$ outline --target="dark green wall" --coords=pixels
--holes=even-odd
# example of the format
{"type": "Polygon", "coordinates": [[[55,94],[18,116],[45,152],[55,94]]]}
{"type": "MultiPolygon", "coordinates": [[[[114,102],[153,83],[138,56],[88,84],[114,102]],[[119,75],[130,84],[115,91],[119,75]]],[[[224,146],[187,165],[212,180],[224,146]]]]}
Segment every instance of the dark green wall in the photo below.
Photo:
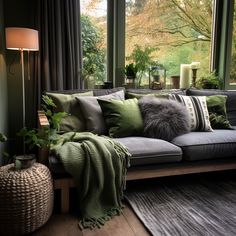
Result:
{"type": "MultiPolygon", "coordinates": [[[[16,136],[16,132],[18,132],[22,127],[22,78],[21,74],[20,53],[19,51],[6,50],[7,79],[8,83],[8,111],[9,117],[8,121],[9,125],[9,145],[11,154],[20,154],[22,151],[22,139],[16,136]]],[[[25,0],[20,0],[22,1],[14,0],[4,0],[4,15],[5,27],[21,27],[34,28],[34,11],[32,5],[37,1],[25,0]]],[[[25,51],[24,55],[25,61],[25,69],[27,68],[27,54],[25,51]]],[[[26,100],[29,100],[30,98],[26,96],[26,100]]],[[[25,74],[27,71],[25,70],[25,74]]],[[[27,74],[25,76],[26,79],[27,74]]]]}
{"type": "MultiPolygon", "coordinates": [[[[8,126],[7,121],[8,121],[7,116],[8,112],[7,105],[7,80],[6,69],[5,50],[5,44],[4,27],[3,8],[3,0],[0,0],[0,132],[1,132],[7,135],[7,130],[8,126]]],[[[0,144],[0,165],[2,161],[2,153],[5,148],[3,144],[0,144]]]]}

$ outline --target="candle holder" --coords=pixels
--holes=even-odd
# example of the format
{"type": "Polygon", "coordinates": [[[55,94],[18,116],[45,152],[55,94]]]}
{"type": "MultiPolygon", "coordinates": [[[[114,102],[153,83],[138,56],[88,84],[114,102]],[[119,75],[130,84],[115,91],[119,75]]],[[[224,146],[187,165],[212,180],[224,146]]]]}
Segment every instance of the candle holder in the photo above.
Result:
{"type": "Polygon", "coordinates": [[[192,68],[192,87],[196,87],[196,84],[197,72],[198,69],[196,68],[192,68]]]}

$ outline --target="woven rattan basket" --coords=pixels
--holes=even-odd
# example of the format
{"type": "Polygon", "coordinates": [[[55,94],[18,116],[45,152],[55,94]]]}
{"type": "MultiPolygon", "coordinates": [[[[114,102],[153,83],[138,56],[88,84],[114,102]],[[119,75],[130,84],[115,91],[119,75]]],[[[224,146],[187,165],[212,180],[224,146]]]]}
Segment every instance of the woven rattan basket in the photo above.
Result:
{"type": "Polygon", "coordinates": [[[53,188],[51,175],[49,169],[45,166],[35,162],[34,165],[27,169],[15,170],[14,165],[12,164],[0,167],[0,236],[7,235],[13,236],[16,235],[23,235],[32,232],[46,223],[51,215],[53,207],[53,188]]]}

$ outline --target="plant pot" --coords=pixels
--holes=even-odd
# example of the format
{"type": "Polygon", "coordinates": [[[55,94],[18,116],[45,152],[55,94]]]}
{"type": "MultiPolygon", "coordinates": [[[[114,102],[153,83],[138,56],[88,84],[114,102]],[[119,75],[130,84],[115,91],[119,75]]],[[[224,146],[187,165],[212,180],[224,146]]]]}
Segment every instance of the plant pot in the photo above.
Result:
{"type": "Polygon", "coordinates": [[[172,84],[173,85],[173,89],[179,89],[180,85],[180,76],[178,75],[174,76],[171,76],[172,84]]]}
{"type": "Polygon", "coordinates": [[[135,76],[126,76],[126,83],[134,83],[134,82],[136,78],[135,76]]]}
{"type": "Polygon", "coordinates": [[[213,84],[210,82],[206,81],[202,86],[203,89],[217,89],[218,87],[214,84],[213,84]]]}
{"type": "Polygon", "coordinates": [[[34,164],[36,160],[35,155],[31,154],[29,155],[25,155],[17,156],[13,159],[15,159],[14,163],[15,165],[15,169],[24,169],[29,168],[34,164]]]}

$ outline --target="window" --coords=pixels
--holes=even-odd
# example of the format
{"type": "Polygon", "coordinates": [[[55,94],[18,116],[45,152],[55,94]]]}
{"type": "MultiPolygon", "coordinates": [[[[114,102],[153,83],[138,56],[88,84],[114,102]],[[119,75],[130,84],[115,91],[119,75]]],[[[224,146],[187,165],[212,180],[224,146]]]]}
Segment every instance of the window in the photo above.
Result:
{"type": "Polygon", "coordinates": [[[88,88],[92,88],[96,85],[101,85],[106,79],[106,62],[107,40],[107,0],[81,0],[81,22],[82,32],[83,54],[83,76],[85,79],[85,86],[88,88]]]}
{"type": "Polygon", "coordinates": [[[236,0],[234,3],[233,21],[233,25],[232,40],[231,57],[230,76],[229,83],[230,86],[234,85],[235,87],[236,83],[236,0]]]}
{"type": "Polygon", "coordinates": [[[211,47],[212,13],[213,0],[187,0],[183,1],[177,0],[160,0],[156,1],[144,0],[126,0],[126,46],[125,50],[126,58],[126,64],[133,63],[139,63],[141,58],[144,58],[141,73],[139,73],[139,85],[145,88],[148,84],[148,69],[149,65],[165,67],[166,71],[166,87],[171,88],[170,76],[180,75],[180,64],[191,64],[191,62],[200,62],[200,69],[198,72],[198,78],[204,74],[209,74],[210,70],[211,47]]]}

